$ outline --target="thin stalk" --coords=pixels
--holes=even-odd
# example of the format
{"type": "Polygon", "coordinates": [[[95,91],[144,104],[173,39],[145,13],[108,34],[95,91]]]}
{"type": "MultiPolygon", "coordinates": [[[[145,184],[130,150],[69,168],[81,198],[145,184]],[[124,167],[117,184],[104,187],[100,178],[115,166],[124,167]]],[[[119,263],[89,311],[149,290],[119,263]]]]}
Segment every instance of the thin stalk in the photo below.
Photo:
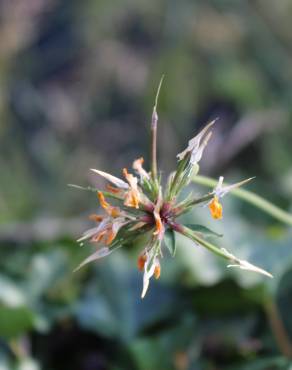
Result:
{"type": "Polygon", "coordinates": [[[151,125],[151,175],[153,180],[156,181],[157,179],[157,126],[158,118],[157,109],[158,99],[161,87],[164,78],[164,74],[161,78],[157,91],[155,99],[155,104],[153,108],[152,118],[151,125]]]}
{"type": "Polygon", "coordinates": [[[209,242],[208,242],[200,237],[190,229],[184,226],[183,226],[180,232],[185,236],[189,238],[195,242],[201,245],[207,249],[214,253],[220,257],[222,257],[227,260],[231,262],[234,262],[234,260],[231,260],[225,252],[219,248],[209,242]]]}
{"type": "Polygon", "coordinates": [[[200,198],[195,199],[191,199],[191,200],[185,203],[180,204],[172,211],[175,213],[176,217],[180,216],[185,213],[189,212],[192,208],[193,206],[206,202],[210,200],[214,197],[214,193],[210,193],[200,198]]]}
{"type": "MultiPolygon", "coordinates": [[[[292,224],[292,214],[289,213],[281,209],[275,205],[260,196],[249,191],[244,189],[233,189],[230,193],[245,201],[258,208],[278,220],[291,226],[292,224]]],[[[215,187],[217,183],[217,180],[208,177],[195,175],[192,180],[192,181],[198,184],[209,187],[215,187]]]]}
{"type": "Polygon", "coordinates": [[[85,187],[78,185],[72,184],[68,184],[69,187],[75,188],[79,190],[94,192],[95,193],[100,192],[106,197],[116,199],[122,201],[124,200],[123,197],[121,197],[116,194],[114,194],[110,192],[100,190],[96,188],[92,187],[89,186],[85,187]]]}
{"type": "Polygon", "coordinates": [[[242,260],[238,258],[226,250],[227,249],[220,248],[205,240],[200,237],[197,233],[190,229],[184,226],[180,225],[176,225],[176,230],[192,240],[196,243],[199,244],[209,250],[213,253],[229,261],[231,263],[226,267],[235,267],[239,268],[243,270],[247,270],[255,272],[266,276],[272,278],[273,276],[268,272],[259,267],[256,266],[248,262],[249,261],[242,260]]]}

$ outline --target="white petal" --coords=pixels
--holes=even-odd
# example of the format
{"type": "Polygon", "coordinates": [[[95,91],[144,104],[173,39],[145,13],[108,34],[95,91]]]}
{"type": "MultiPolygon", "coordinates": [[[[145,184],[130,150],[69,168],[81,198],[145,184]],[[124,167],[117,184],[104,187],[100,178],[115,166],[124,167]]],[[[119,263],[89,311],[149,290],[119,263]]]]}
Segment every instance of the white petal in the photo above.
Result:
{"type": "Polygon", "coordinates": [[[102,171],[94,169],[92,169],[90,170],[98,174],[106,179],[110,182],[117,186],[119,188],[124,189],[128,189],[129,187],[129,185],[124,181],[112,175],[102,171]]]}
{"type": "Polygon", "coordinates": [[[226,248],[221,248],[221,249],[232,262],[234,262],[234,264],[231,264],[226,267],[237,267],[243,270],[253,271],[254,272],[273,278],[273,275],[263,269],[256,266],[248,262],[249,261],[242,260],[236,257],[225,249],[226,248]]]}
{"type": "Polygon", "coordinates": [[[206,137],[202,144],[201,144],[197,150],[193,150],[191,157],[191,158],[190,162],[194,165],[198,163],[201,159],[203,154],[203,152],[205,148],[206,147],[209,140],[211,138],[212,132],[210,132],[206,137]]]}
{"type": "MultiPolygon", "coordinates": [[[[182,152],[177,155],[177,158],[178,156],[179,160],[182,160],[188,152],[193,152],[194,155],[199,149],[200,145],[200,143],[203,137],[207,132],[211,126],[215,123],[216,119],[207,124],[194,138],[192,138],[188,143],[188,147],[182,152]]],[[[203,150],[205,145],[203,143],[203,145],[202,152],[203,150]]]]}
{"type": "Polygon", "coordinates": [[[267,276],[271,278],[273,278],[273,275],[263,269],[249,263],[248,261],[240,260],[240,264],[230,265],[226,266],[229,267],[237,267],[243,270],[253,271],[254,272],[267,276]]]}
{"type": "Polygon", "coordinates": [[[74,272],[78,270],[86,264],[87,264],[95,260],[97,260],[110,254],[114,250],[111,250],[107,247],[103,247],[85,259],[74,271],[74,272]]]}
{"type": "Polygon", "coordinates": [[[141,298],[144,298],[148,289],[149,285],[149,281],[152,276],[153,276],[155,269],[155,262],[153,262],[149,270],[147,272],[149,258],[148,257],[148,261],[146,261],[144,268],[143,284],[143,288],[141,296],[141,298]]]}
{"type": "Polygon", "coordinates": [[[221,186],[223,185],[223,179],[225,179],[221,176],[215,189],[214,190],[215,195],[220,198],[221,198],[229,192],[247,183],[253,179],[254,179],[254,177],[246,179],[237,183],[225,186],[221,186]]]}

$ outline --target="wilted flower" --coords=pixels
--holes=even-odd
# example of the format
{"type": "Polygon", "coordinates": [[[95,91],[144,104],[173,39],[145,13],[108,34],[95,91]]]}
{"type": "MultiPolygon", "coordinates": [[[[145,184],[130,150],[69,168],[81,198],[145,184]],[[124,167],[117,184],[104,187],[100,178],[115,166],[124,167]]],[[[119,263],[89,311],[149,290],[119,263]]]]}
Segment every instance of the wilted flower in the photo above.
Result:
{"type": "Polygon", "coordinates": [[[157,101],[160,87],[160,83],[153,110],[151,127],[152,137],[152,153],[151,171],[145,170],[143,166],[143,158],[136,159],[133,163],[133,169],[138,177],[129,172],[125,167],[122,171],[123,179],[118,178],[100,170],[92,169],[96,174],[105,178],[109,183],[104,191],[93,189],[97,194],[101,207],[105,210],[105,215],[91,215],[90,219],[96,222],[97,226],[87,231],[78,241],[82,243],[87,240],[96,246],[96,252],[83,261],[78,268],[92,261],[96,260],[109,254],[116,249],[135,242],[141,235],[145,236],[145,246],[139,255],[137,263],[138,269],[144,273],[143,281],[142,298],[145,296],[152,276],[158,279],[161,271],[160,262],[164,245],[168,248],[171,254],[175,255],[175,233],[180,233],[191,239],[197,244],[201,245],[218,255],[225,258],[231,263],[228,267],[233,266],[271,276],[269,273],[245,261],[238,259],[226,250],[217,247],[202,238],[202,234],[208,229],[200,225],[186,226],[178,221],[179,216],[189,211],[199,204],[207,204],[214,219],[221,219],[223,215],[223,207],[219,200],[229,192],[251,180],[249,179],[230,185],[223,186],[223,177],[220,177],[217,185],[214,190],[196,199],[191,195],[180,201],[181,190],[188,185],[199,170],[199,162],[212,134],[211,129],[215,121],[210,122],[192,139],[188,143],[187,148],[177,155],[178,163],[176,171],[170,175],[164,189],[162,187],[161,178],[157,173],[156,148],[157,123],[158,119],[157,110],[157,101]],[[108,199],[113,200],[113,205],[108,199]]]}

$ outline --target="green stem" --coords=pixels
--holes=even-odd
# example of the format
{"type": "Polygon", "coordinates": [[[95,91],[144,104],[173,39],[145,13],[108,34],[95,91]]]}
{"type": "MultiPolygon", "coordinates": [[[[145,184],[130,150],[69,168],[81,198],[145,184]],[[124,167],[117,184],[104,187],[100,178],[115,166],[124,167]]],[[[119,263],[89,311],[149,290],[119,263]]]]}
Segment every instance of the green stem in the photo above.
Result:
{"type": "Polygon", "coordinates": [[[182,226],[182,230],[180,230],[181,234],[182,234],[187,237],[194,241],[194,242],[199,244],[219,256],[229,261],[235,262],[233,261],[235,260],[231,260],[225,252],[224,254],[224,251],[207,241],[198,236],[195,232],[188,228],[184,226],[182,226]]]}
{"type": "Polygon", "coordinates": [[[155,103],[153,109],[151,125],[151,175],[153,180],[156,181],[157,179],[157,126],[158,118],[157,109],[158,99],[161,87],[164,78],[164,74],[160,80],[155,99],[155,103]]]}
{"type": "Polygon", "coordinates": [[[123,198],[117,195],[110,192],[104,191],[102,191],[96,188],[88,186],[86,187],[81,186],[73,184],[68,184],[68,186],[79,190],[94,192],[95,193],[100,192],[106,197],[116,199],[122,201],[123,201],[123,198]]]}
{"type": "Polygon", "coordinates": [[[211,193],[200,198],[194,199],[191,200],[186,203],[179,204],[176,208],[173,209],[174,214],[175,212],[176,217],[180,216],[185,213],[189,212],[192,208],[193,206],[206,202],[210,200],[215,196],[213,195],[215,194],[211,193]]]}
{"type": "MultiPolygon", "coordinates": [[[[292,215],[289,213],[281,209],[265,199],[247,190],[243,189],[233,189],[230,193],[260,209],[276,219],[280,221],[289,225],[292,225],[292,215]]],[[[192,180],[192,181],[198,184],[209,187],[215,187],[217,183],[217,180],[208,177],[195,175],[192,180]]]]}
{"type": "Polygon", "coordinates": [[[198,244],[202,245],[204,247],[220,257],[224,258],[230,262],[229,267],[237,267],[242,269],[251,271],[267,276],[271,278],[273,277],[270,273],[248,262],[249,261],[242,260],[238,258],[229,252],[225,249],[221,249],[207,241],[198,236],[198,234],[185,226],[180,225],[176,225],[176,230],[192,240],[198,244]]]}

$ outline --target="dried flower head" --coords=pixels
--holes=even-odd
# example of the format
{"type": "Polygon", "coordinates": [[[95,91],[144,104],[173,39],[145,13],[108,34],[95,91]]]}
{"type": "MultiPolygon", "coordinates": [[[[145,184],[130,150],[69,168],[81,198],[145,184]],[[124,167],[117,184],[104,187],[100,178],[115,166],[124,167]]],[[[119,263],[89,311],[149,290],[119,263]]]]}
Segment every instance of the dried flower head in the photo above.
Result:
{"type": "Polygon", "coordinates": [[[180,192],[188,185],[199,170],[199,163],[212,134],[211,130],[215,120],[206,125],[195,137],[188,142],[187,148],[177,155],[178,163],[176,171],[170,174],[164,189],[157,171],[156,149],[158,116],[157,111],[157,101],[162,81],[161,79],[153,110],[151,127],[152,139],[151,170],[147,171],[143,166],[144,162],[143,158],[136,159],[133,163],[133,169],[138,177],[131,173],[126,168],[122,170],[123,180],[100,170],[92,169],[93,172],[106,179],[109,183],[105,191],[95,189],[101,206],[105,212],[101,215],[91,215],[90,219],[96,222],[96,226],[86,232],[78,241],[82,243],[87,240],[96,246],[96,251],[79,265],[77,269],[92,261],[96,260],[109,254],[118,248],[130,243],[134,243],[139,236],[144,235],[146,240],[144,248],[139,255],[137,263],[138,269],[144,273],[143,281],[142,298],[145,296],[152,276],[158,279],[161,273],[160,260],[163,256],[162,249],[165,244],[173,256],[175,253],[175,233],[180,233],[216,254],[228,260],[231,266],[260,273],[272,277],[269,273],[245,261],[238,259],[225,249],[219,248],[202,238],[202,234],[208,229],[200,225],[188,226],[183,225],[177,218],[200,204],[208,205],[212,218],[219,220],[223,218],[223,207],[219,200],[229,192],[251,180],[247,179],[236,184],[223,186],[223,177],[220,177],[217,185],[214,190],[196,199],[191,195],[185,199],[179,201],[180,192]],[[109,203],[110,198],[115,204],[109,203]]]}

